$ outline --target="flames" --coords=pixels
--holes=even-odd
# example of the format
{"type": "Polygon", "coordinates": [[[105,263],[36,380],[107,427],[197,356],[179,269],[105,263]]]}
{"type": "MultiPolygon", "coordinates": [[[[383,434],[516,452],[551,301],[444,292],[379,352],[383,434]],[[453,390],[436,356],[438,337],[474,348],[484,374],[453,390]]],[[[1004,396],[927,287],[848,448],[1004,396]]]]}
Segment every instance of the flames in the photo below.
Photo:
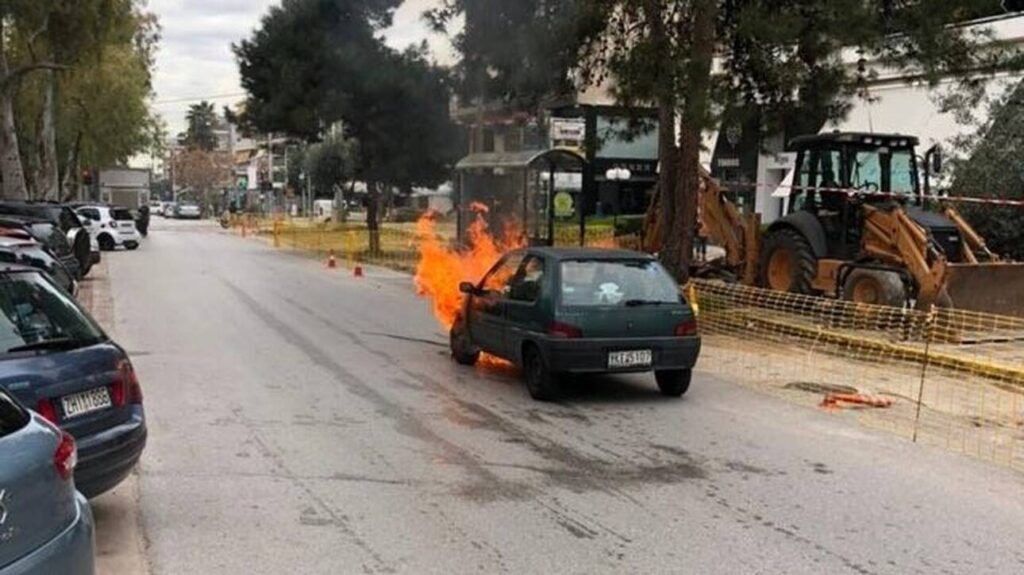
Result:
{"type": "Polygon", "coordinates": [[[450,328],[461,310],[463,295],[459,290],[459,283],[465,281],[477,283],[505,252],[526,245],[519,226],[509,221],[504,225],[499,238],[493,235],[484,216],[489,212],[487,206],[475,202],[470,206],[475,215],[467,231],[468,247],[461,249],[454,248],[437,234],[436,214],[430,212],[419,219],[416,230],[420,258],[418,263],[414,280],[418,294],[430,300],[435,317],[446,331],[450,328]]]}

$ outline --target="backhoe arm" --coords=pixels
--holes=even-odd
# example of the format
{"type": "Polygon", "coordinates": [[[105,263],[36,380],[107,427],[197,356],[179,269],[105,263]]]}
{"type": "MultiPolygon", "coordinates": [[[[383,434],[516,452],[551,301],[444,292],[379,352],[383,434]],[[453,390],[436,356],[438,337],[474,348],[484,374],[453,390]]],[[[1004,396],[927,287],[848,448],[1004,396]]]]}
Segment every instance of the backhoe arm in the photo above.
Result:
{"type": "Polygon", "coordinates": [[[863,250],[869,255],[892,265],[905,267],[918,286],[917,302],[919,307],[926,307],[948,298],[945,292],[948,269],[946,258],[930,247],[927,232],[911,219],[900,206],[885,210],[864,204],[865,222],[863,241],[863,250]]]}

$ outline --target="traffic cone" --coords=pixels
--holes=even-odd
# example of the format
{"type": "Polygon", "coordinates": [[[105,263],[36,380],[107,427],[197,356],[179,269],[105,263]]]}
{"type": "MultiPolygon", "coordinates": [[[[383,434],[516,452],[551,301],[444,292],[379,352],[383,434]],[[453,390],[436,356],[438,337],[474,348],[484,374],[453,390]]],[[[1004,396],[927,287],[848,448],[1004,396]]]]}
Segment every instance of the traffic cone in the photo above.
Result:
{"type": "Polygon", "coordinates": [[[353,272],[354,277],[359,278],[365,277],[364,276],[362,266],[357,263],[354,267],[353,272]]]}
{"type": "Polygon", "coordinates": [[[330,250],[327,262],[327,268],[332,269],[336,268],[336,259],[333,250],[330,250]]]}

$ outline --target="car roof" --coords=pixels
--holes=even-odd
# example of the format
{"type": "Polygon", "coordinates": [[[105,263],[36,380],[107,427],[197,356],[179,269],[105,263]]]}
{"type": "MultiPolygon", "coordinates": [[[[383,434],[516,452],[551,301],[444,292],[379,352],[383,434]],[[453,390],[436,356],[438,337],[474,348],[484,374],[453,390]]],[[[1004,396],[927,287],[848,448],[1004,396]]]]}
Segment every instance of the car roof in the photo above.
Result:
{"type": "Polygon", "coordinates": [[[0,230],[0,247],[41,247],[40,243],[32,239],[28,239],[13,237],[5,235],[2,235],[2,230],[0,230]]]}
{"type": "Polygon", "coordinates": [[[0,213],[0,222],[14,222],[17,224],[32,224],[47,223],[54,224],[54,222],[50,219],[33,216],[14,214],[4,214],[0,213]]]}
{"type": "Polygon", "coordinates": [[[602,248],[537,246],[524,249],[526,253],[536,254],[548,258],[561,261],[566,260],[594,259],[607,260],[654,260],[652,256],[648,254],[631,250],[602,248]]]}
{"type": "Polygon", "coordinates": [[[24,264],[20,264],[0,262],[0,278],[9,274],[30,272],[35,273],[40,273],[43,271],[38,268],[24,264]]]}

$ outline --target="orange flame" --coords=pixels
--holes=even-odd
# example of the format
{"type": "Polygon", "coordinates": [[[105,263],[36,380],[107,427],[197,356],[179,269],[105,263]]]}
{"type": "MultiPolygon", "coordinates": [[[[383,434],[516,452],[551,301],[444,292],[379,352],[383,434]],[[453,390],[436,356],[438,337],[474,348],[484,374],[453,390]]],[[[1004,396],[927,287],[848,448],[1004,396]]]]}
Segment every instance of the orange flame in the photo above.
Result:
{"type": "Polygon", "coordinates": [[[468,246],[464,249],[453,248],[436,233],[436,213],[425,214],[417,222],[418,249],[420,256],[414,279],[418,294],[431,300],[434,315],[445,329],[450,329],[462,307],[463,295],[459,290],[459,283],[465,281],[477,283],[505,252],[524,246],[525,242],[519,225],[507,222],[499,238],[494,238],[483,215],[490,211],[486,205],[475,202],[470,207],[476,215],[467,231],[468,246]]]}

